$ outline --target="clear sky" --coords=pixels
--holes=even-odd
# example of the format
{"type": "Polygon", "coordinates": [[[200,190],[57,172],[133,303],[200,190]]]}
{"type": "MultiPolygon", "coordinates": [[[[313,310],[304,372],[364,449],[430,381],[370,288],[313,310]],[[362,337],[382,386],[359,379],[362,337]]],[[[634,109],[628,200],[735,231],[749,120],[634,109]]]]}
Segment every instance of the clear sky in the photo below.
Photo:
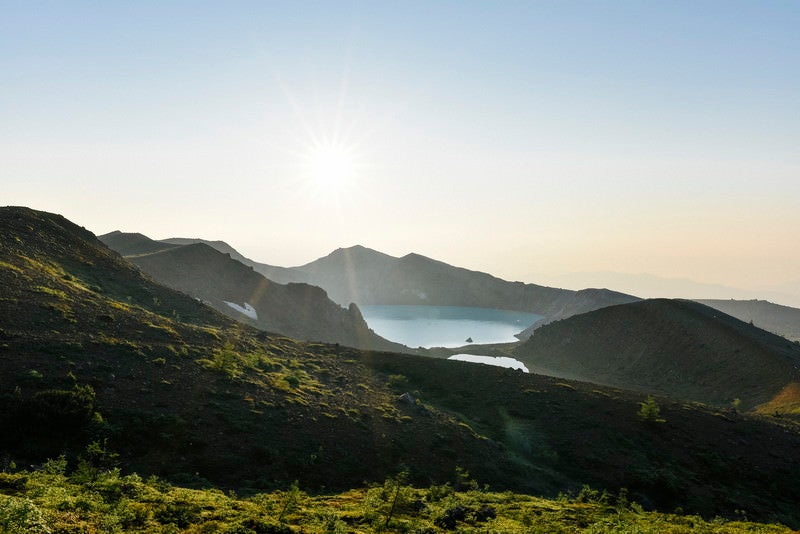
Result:
{"type": "Polygon", "coordinates": [[[98,234],[121,228],[159,238],[178,236],[223,239],[253,259],[279,265],[303,264],[342,246],[361,244],[395,255],[415,252],[510,279],[542,283],[573,272],[643,273],[743,288],[800,293],[800,1],[387,2],[169,2],[0,1],[0,203],[58,212],[98,234]]]}

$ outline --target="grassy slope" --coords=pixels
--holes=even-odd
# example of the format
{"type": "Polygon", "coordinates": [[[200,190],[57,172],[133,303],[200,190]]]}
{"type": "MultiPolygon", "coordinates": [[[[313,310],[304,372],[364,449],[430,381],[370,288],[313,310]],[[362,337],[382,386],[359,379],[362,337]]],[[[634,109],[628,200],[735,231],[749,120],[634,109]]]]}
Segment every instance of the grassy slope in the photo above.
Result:
{"type": "Polygon", "coordinates": [[[778,495],[790,495],[796,482],[790,474],[800,467],[794,447],[799,445],[796,426],[786,420],[784,427],[762,418],[737,414],[730,410],[719,411],[700,405],[659,399],[664,423],[648,423],[635,416],[642,396],[625,391],[465,363],[412,358],[402,361],[383,355],[371,355],[370,366],[387,373],[403,373],[421,400],[449,410],[478,432],[501,443],[501,450],[508,451],[542,470],[540,480],[545,482],[547,473],[555,472],[563,477],[614,490],[625,487],[641,502],[669,510],[679,506],[687,510],[729,514],[734,501],[745,495],[753,497],[767,487],[777,490],[772,497],[738,502],[745,509],[782,515],[794,507],[778,495]]]}
{"type": "MultiPolygon", "coordinates": [[[[0,362],[0,383],[4,392],[17,392],[4,398],[22,417],[37,403],[36,393],[50,389],[69,390],[76,384],[90,384],[97,393],[96,406],[108,423],[98,431],[89,420],[82,430],[46,439],[33,422],[21,432],[2,433],[0,446],[31,462],[81,445],[80,440],[104,430],[129,464],[148,473],[200,473],[223,484],[267,486],[303,475],[308,485],[349,485],[393,470],[410,459],[429,466],[431,478],[453,471],[456,453],[475,464],[488,446],[445,415],[436,413],[409,421],[386,384],[386,379],[349,357],[348,349],[322,345],[308,345],[243,327],[186,296],[157,285],[83,231],[62,218],[28,210],[5,210],[0,221],[0,282],[5,289],[0,304],[0,362]],[[438,433],[452,449],[447,457],[441,454],[431,443],[438,433]],[[40,438],[38,448],[24,447],[28,435],[40,438]]],[[[20,421],[7,414],[3,423],[12,426],[20,421]]]]}
{"type": "Polygon", "coordinates": [[[797,380],[800,363],[800,347],[780,337],[754,327],[703,305],[689,301],[657,299],[597,310],[543,327],[529,340],[515,350],[515,354],[533,370],[608,385],[646,391],[728,407],[734,399],[740,399],[742,409],[750,409],[771,400],[787,385],[797,380]]]}
{"type": "Polygon", "coordinates": [[[0,452],[28,465],[65,452],[74,459],[88,441],[106,438],[127,468],[190,480],[204,477],[219,485],[241,488],[270,488],[298,479],[306,489],[355,487],[407,468],[413,481],[424,484],[451,480],[457,465],[466,468],[483,484],[542,494],[578,489],[583,482],[615,491],[624,486],[646,506],[732,516],[745,509],[755,517],[800,525],[793,497],[800,492],[799,434],[794,426],[662,400],[663,424],[642,422],[636,417],[642,395],[471,364],[384,353],[368,353],[329,345],[300,343],[243,327],[181,294],[157,285],[96,241],[92,235],[57,216],[21,209],[4,209],[0,211],[0,284],[7,289],[0,298],[0,381],[4,410],[0,410],[0,452]],[[64,410],[47,402],[46,390],[70,391],[89,384],[97,394],[87,415],[72,410],[70,427],[50,426],[64,410]],[[398,402],[399,394],[411,391],[419,403],[398,402]]]}

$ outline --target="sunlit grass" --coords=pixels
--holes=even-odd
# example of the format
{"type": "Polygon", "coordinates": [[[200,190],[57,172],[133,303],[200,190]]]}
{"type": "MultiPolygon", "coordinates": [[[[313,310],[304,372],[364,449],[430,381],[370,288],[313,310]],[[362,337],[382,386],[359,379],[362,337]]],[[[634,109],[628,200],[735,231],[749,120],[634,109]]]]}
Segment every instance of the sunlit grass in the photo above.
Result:
{"type": "Polygon", "coordinates": [[[405,532],[555,532],[728,533],[748,532],[791,533],[788,527],[740,521],[708,520],[697,517],[644,511],[639,504],[628,502],[624,495],[615,497],[586,488],[579,495],[551,500],[507,492],[502,493],[476,490],[457,491],[449,484],[427,488],[416,488],[405,484],[402,475],[390,478],[383,484],[327,495],[309,495],[296,486],[284,490],[244,497],[214,489],[191,489],[175,486],[153,477],[145,480],[135,474],[124,476],[116,469],[97,472],[84,465],[68,475],[66,461],[59,459],[47,462],[39,472],[0,473],[0,530],[13,533],[22,532],[276,532],[338,533],[405,532]]]}

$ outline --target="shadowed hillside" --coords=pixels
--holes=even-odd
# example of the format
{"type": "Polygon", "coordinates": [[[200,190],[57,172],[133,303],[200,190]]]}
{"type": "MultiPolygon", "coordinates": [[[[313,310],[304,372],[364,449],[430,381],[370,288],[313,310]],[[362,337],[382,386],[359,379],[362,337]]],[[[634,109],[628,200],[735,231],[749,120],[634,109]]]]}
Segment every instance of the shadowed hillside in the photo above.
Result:
{"type": "Polygon", "coordinates": [[[410,350],[402,345],[385,340],[369,329],[357,307],[353,303],[347,310],[330,300],[322,289],[307,284],[293,283],[283,285],[270,281],[243,264],[203,243],[174,247],[150,254],[133,256],[129,259],[161,283],[203,300],[222,313],[267,331],[283,334],[299,339],[323,341],[361,348],[402,351],[410,350]],[[247,305],[253,306],[253,314],[241,309],[247,305]]]}
{"type": "MultiPolygon", "coordinates": [[[[636,297],[604,289],[567,290],[517,282],[508,282],[485,273],[460,268],[413,253],[400,259],[362,246],[354,246],[349,248],[341,248],[324,257],[302,266],[290,268],[276,267],[252,261],[234,251],[230,254],[270,279],[281,282],[305,282],[322,287],[334,301],[344,305],[354,302],[358,304],[393,304],[470,306],[530,312],[545,316],[545,320],[527,330],[524,339],[537,327],[544,323],[610,305],[635,301],[636,297]]],[[[203,241],[223,252],[228,252],[233,250],[225,242],[203,241]]],[[[170,239],[167,243],[199,242],[202,240],[170,239]]]]}
{"type": "Polygon", "coordinates": [[[139,233],[126,233],[118,231],[114,231],[97,237],[98,239],[112,249],[124,256],[146,254],[172,248],[176,246],[162,241],[157,241],[139,233]]]}
{"type": "Polygon", "coordinates": [[[387,377],[360,362],[360,353],[332,345],[305,344],[255,330],[230,319],[182,293],[161,286],[98,241],[92,234],[57,215],[20,208],[1,208],[0,213],[0,366],[0,453],[30,465],[66,452],[74,461],[91,440],[106,440],[129,470],[190,478],[200,475],[220,484],[236,487],[276,487],[300,478],[306,487],[348,487],[387,476],[405,465],[414,470],[418,481],[447,479],[459,464],[498,481],[504,472],[512,473],[513,460],[501,456],[487,464],[484,458],[492,458],[495,447],[446,413],[432,407],[423,411],[396,402],[397,394],[387,386],[387,377]]]}
{"type": "Polygon", "coordinates": [[[696,301],[719,310],[745,322],[750,322],[756,326],[784,337],[792,341],[800,341],[800,309],[776,304],[762,300],[698,300],[696,301]]]}
{"type": "Polygon", "coordinates": [[[351,488],[407,470],[414,484],[465,483],[455,467],[466,469],[480,484],[553,496],[562,491],[577,492],[584,483],[614,492],[627,487],[630,497],[648,507],[730,517],[743,511],[750,517],[800,526],[795,496],[800,492],[800,433],[790,420],[745,415],[659,398],[660,420],[640,416],[644,395],[474,364],[300,342],[267,334],[235,322],[183,294],[161,286],[104,247],[93,235],[58,216],[20,208],[0,208],[0,386],[0,454],[21,464],[36,464],[64,453],[73,466],[80,455],[98,470],[119,462],[123,469],[172,477],[185,483],[212,484],[239,489],[284,487],[295,479],[306,490],[351,488]]]}
{"type": "Polygon", "coordinates": [[[420,304],[482,307],[531,312],[545,316],[548,321],[610,305],[639,300],[634,297],[603,289],[574,291],[501,280],[488,274],[456,267],[413,253],[399,259],[359,246],[339,249],[325,257],[294,269],[307,276],[310,281],[326,289],[333,300],[340,302],[352,301],[363,304],[420,304]]]}
{"type": "Polygon", "coordinates": [[[716,310],[693,301],[656,299],[606,308],[547,325],[513,352],[534,371],[607,385],[656,393],[728,407],[738,398],[743,409],[750,409],[770,400],[800,375],[800,347],[780,337],[745,323],[716,310]]]}
{"type": "Polygon", "coordinates": [[[231,258],[236,260],[250,267],[268,279],[281,284],[296,283],[310,283],[306,277],[290,268],[274,266],[254,261],[244,256],[227,243],[223,241],[217,240],[212,241],[196,238],[171,238],[160,241],[165,244],[184,245],[203,243],[225,254],[229,254],[231,258]]]}

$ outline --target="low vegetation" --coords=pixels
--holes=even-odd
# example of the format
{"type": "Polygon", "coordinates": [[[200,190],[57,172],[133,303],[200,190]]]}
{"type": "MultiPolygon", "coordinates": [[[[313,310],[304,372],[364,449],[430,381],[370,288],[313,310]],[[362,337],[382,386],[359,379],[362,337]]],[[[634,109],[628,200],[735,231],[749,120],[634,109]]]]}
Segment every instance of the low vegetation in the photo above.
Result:
{"type": "Polygon", "coordinates": [[[585,487],[575,495],[562,495],[555,499],[544,499],[519,494],[475,489],[458,492],[451,483],[423,488],[408,486],[402,473],[379,484],[334,494],[308,494],[295,484],[284,490],[242,496],[212,488],[196,489],[175,486],[155,477],[145,479],[135,474],[123,475],[118,468],[92,471],[85,463],[69,474],[64,459],[47,461],[38,471],[0,472],[0,532],[11,534],[48,534],[85,532],[212,533],[246,534],[275,533],[361,533],[384,532],[425,533],[450,532],[512,532],[723,533],[755,532],[780,534],[792,532],[788,527],[750,522],[744,516],[732,521],[720,519],[705,520],[696,516],[645,511],[636,502],[630,502],[624,492],[614,496],[585,487]]]}

